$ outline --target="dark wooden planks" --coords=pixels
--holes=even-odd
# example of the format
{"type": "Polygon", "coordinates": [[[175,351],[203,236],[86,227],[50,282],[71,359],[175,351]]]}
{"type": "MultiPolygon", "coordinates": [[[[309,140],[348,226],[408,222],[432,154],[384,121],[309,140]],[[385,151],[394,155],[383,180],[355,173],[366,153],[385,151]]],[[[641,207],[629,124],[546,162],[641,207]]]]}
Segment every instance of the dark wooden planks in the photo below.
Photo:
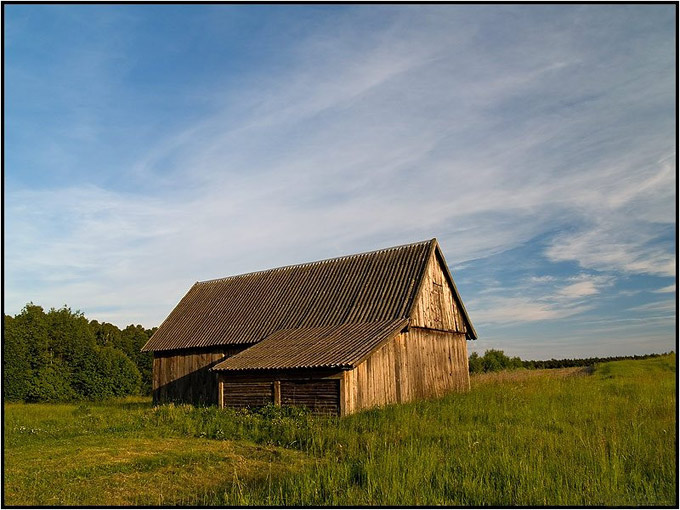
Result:
{"type": "Polygon", "coordinates": [[[153,403],[180,402],[198,404],[218,404],[218,390],[216,374],[209,369],[227,357],[234,355],[249,346],[240,346],[213,348],[208,350],[194,349],[158,352],[154,353],[152,385],[153,383],[153,403]]]}
{"type": "Polygon", "coordinates": [[[263,406],[274,402],[274,386],[273,382],[267,381],[265,382],[232,382],[224,384],[222,388],[223,400],[223,406],[241,408],[245,407],[254,408],[263,406]]]}
{"type": "Polygon", "coordinates": [[[326,414],[339,415],[340,411],[339,380],[335,379],[328,379],[324,380],[300,380],[280,381],[281,405],[292,406],[305,407],[318,414],[326,414]]]}
{"type": "Polygon", "coordinates": [[[309,408],[314,414],[329,414],[336,415],[340,414],[340,381],[343,375],[343,371],[331,370],[299,370],[275,371],[254,371],[250,373],[236,372],[218,372],[220,393],[222,405],[228,407],[257,407],[271,402],[277,405],[302,406],[309,408]]]}

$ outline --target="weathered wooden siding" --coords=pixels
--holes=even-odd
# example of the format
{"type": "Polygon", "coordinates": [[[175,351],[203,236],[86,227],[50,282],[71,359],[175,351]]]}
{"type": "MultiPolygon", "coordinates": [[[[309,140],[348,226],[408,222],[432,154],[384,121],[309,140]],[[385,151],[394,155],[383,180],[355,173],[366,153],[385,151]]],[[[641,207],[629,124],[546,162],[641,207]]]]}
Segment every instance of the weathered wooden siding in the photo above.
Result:
{"type": "Polygon", "coordinates": [[[340,414],[339,380],[335,379],[317,379],[315,380],[299,380],[281,381],[280,384],[281,405],[298,406],[304,406],[311,410],[315,413],[336,415],[340,414]]]}
{"type": "Polygon", "coordinates": [[[221,404],[228,407],[256,407],[271,402],[282,405],[306,406],[317,413],[346,415],[368,408],[394,403],[402,403],[424,398],[440,396],[451,391],[465,391],[469,389],[467,345],[464,333],[445,332],[414,327],[388,341],[354,369],[345,371],[329,370],[272,370],[233,372],[222,372],[220,376],[221,404]]]}
{"type": "Polygon", "coordinates": [[[450,286],[442,269],[442,262],[434,251],[428,262],[420,291],[414,304],[411,315],[411,325],[419,327],[448,331],[465,332],[466,328],[462,313],[455,300],[450,286]]]}
{"type": "Polygon", "coordinates": [[[408,332],[399,335],[382,346],[354,369],[344,372],[342,403],[343,414],[350,414],[362,409],[394,403],[401,403],[423,398],[440,396],[450,391],[465,391],[469,389],[469,377],[466,339],[463,333],[444,332],[412,327],[408,332]]]}
{"type": "Polygon", "coordinates": [[[271,403],[279,405],[302,406],[306,407],[318,414],[340,414],[340,389],[343,372],[336,369],[296,369],[294,370],[270,370],[235,372],[222,372],[219,377],[220,399],[224,407],[256,407],[271,403]]]}
{"type": "Polygon", "coordinates": [[[470,387],[465,322],[443,268],[444,262],[434,250],[425,269],[422,282],[411,311],[409,330],[398,335],[379,348],[355,368],[344,373],[342,399],[343,414],[350,414],[362,409],[394,403],[402,403],[424,398],[440,396],[451,391],[467,391],[470,387]]]}
{"type": "Polygon", "coordinates": [[[274,402],[274,383],[270,381],[264,382],[236,382],[225,385],[222,389],[223,401],[223,406],[240,408],[245,407],[258,407],[274,402]]]}
{"type": "Polygon", "coordinates": [[[248,346],[231,346],[227,347],[214,347],[210,349],[191,349],[154,352],[152,386],[154,403],[181,402],[199,404],[218,404],[218,396],[217,375],[209,370],[213,366],[224,359],[241,351],[248,346]]]}

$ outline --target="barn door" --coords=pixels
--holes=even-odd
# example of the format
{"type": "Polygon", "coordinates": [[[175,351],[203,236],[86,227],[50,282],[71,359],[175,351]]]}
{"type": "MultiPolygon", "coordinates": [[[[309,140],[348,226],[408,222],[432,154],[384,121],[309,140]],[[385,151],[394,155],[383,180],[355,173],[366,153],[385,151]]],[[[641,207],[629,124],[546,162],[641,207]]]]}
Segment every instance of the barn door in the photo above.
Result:
{"type": "Polygon", "coordinates": [[[223,403],[224,407],[260,407],[273,402],[273,382],[229,382],[225,381],[223,385],[223,403]]]}
{"type": "Polygon", "coordinates": [[[280,386],[281,404],[291,406],[303,406],[318,414],[326,414],[339,415],[340,410],[339,391],[339,380],[335,379],[315,379],[310,380],[293,380],[281,381],[280,386]]]}

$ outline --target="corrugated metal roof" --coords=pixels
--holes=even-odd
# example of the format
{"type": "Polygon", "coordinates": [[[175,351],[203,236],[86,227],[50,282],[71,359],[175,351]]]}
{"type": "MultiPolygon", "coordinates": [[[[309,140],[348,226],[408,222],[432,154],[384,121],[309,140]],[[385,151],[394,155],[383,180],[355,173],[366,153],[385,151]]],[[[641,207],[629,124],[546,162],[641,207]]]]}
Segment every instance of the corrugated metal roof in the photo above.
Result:
{"type": "Polygon", "coordinates": [[[308,328],[387,321],[406,318],[413,301],[429,255],[438,244],[433,240],[370,252],[197,283],[192,287],[144,347],[143,351],[153,351],[234,344],[257,343],[280,330],[308,328]]]}
{"type": "Polygon", "coordinates": [[[405,319],[398,319],[364,323],[357,323],[297,329],[288,329],[277,331],[259,343],[216,365],[212,370],[258,370],[304,368],[351,368],[363,359],[383,341],[402,330],[409,321],[405,319]]]}

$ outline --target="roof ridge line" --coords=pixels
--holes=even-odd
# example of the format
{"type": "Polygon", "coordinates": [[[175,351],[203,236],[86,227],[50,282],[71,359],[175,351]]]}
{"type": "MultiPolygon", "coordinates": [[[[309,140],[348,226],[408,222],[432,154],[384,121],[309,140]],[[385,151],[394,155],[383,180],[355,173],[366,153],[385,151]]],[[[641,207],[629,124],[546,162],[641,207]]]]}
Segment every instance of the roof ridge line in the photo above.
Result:
{"type": "Polygon", "coordinates": [[[343,259],[346,259],[399,249],[400,249],[437,242],[435,237],[427,240],[404,244],[380,249],[357,253],[339,256],[313,261],[282,266],[228,276],[206,280],[196,281],[194,285],[210,283],[238,278],[257,274],[280,270],[326,263],[343,259]]]}

